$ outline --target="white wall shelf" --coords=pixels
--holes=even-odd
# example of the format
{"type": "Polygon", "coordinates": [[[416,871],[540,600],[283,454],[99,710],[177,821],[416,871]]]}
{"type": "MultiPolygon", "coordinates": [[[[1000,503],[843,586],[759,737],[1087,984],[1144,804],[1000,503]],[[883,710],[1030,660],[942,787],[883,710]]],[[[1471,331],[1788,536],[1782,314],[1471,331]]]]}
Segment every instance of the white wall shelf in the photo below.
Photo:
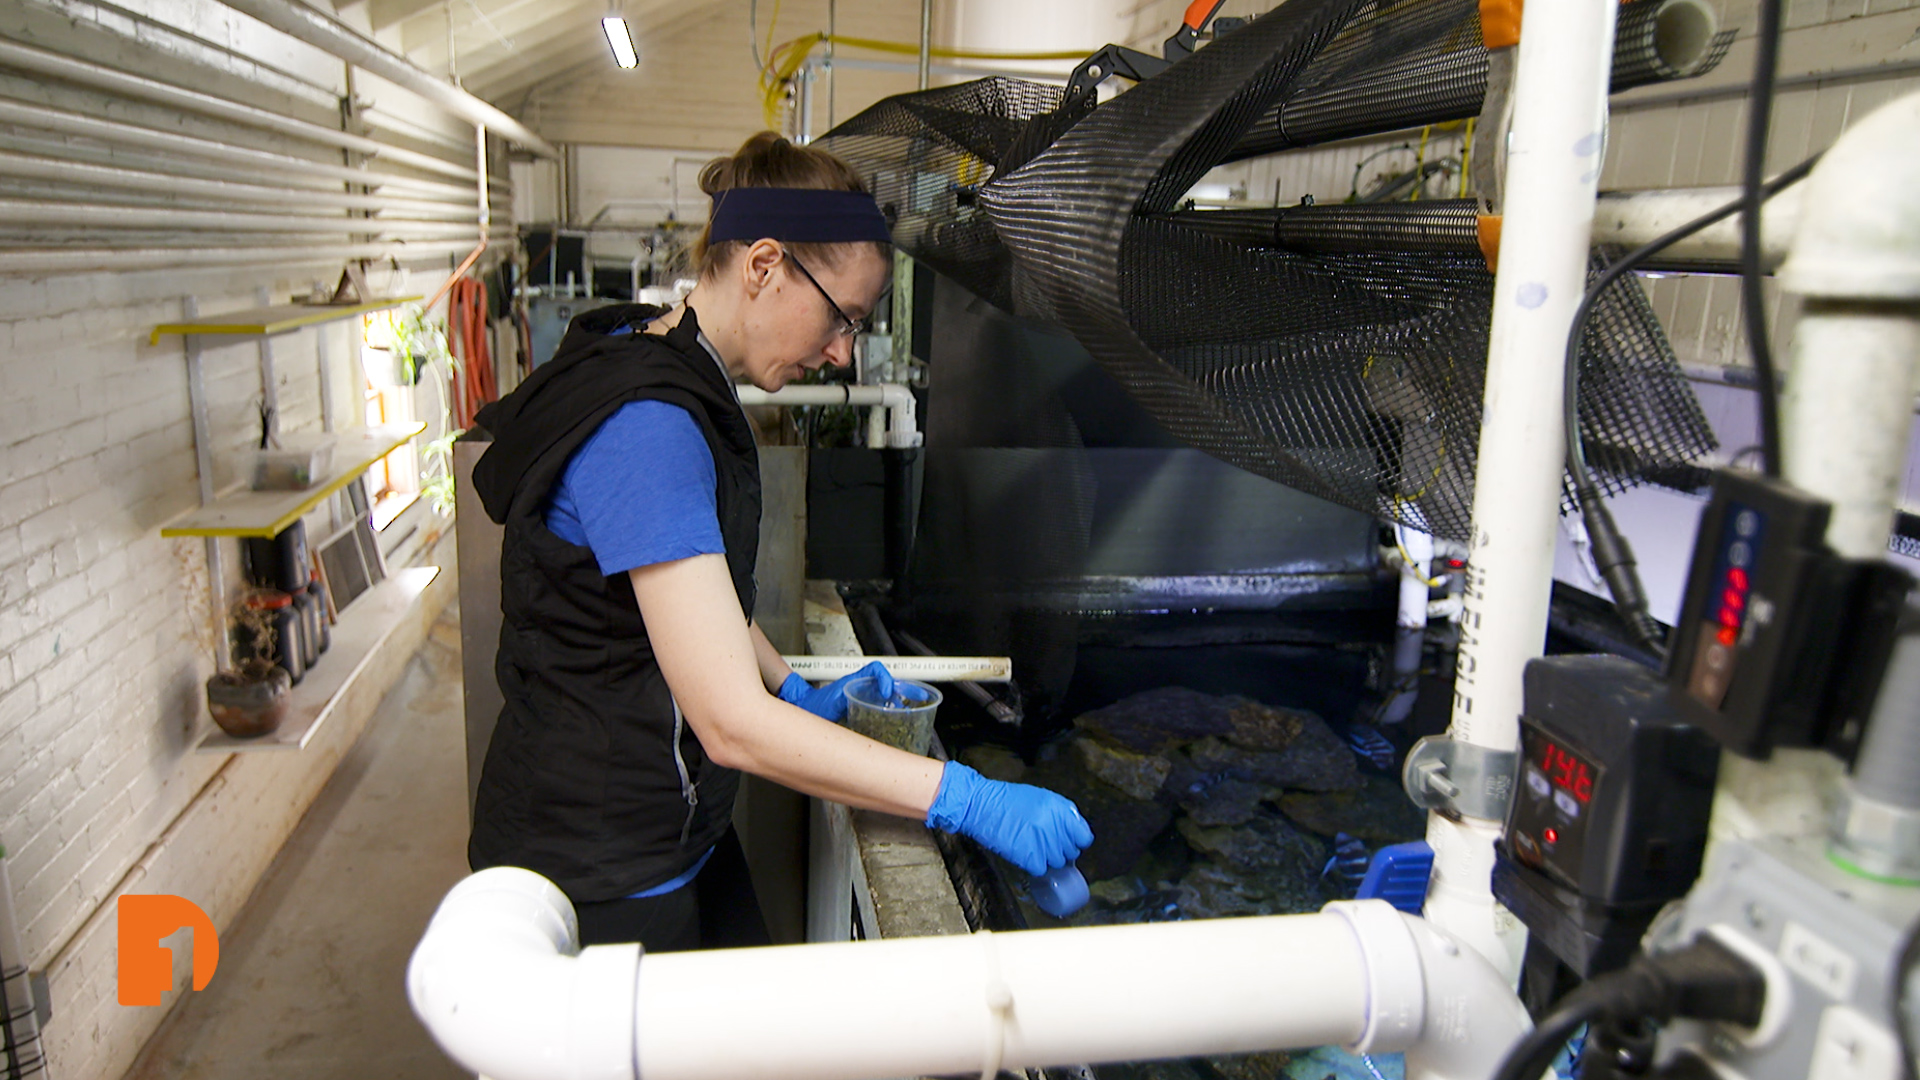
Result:
{"type": "Polygon", "coordinates": [[[308,745],[371,660],[416,607],[424,591],[439,573],[436,565],[401,570],[370,589],[342,612],[332,630],[331,646],[291,691],[291,712],[276,732],[256,738],[236,739],[213,725],[195,749],[201,753],[268,751],[297,751],[308,745]]]}
{"type": "Polygon", "coordinates": [[[325,481],[303,490],[257,491],[243,489],[210,502],[163,527],[160,534],[165,537],[192,536],[265,537],[277,535],[389,453],[426,430],[423,421],[338,432],[332,473],[325,481]]]}

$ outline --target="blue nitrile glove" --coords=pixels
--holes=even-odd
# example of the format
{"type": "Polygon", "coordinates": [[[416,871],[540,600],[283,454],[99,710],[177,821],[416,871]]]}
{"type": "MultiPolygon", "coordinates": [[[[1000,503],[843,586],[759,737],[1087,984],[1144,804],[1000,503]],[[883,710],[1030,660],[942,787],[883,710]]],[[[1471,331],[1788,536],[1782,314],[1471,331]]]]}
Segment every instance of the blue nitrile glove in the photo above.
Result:
{"type": "Polygon", "coordinates": [[[845,688],[850,681],[865,677],[875,678],[883,695],[891,697],[895,691],[894,680],[890,671],[880,661],[874,661],[857,671],[818,688],[814,687],[798,673],[790,673],[779,689],[777,696],[782,700],[830,721],[840,722],[845,719],[847,711],[845,688]]]}
{"type": "Polygon", "coordinates": [[[979,842],[1033,876],[1073,861],[1094,840],[1091,829],[1072,801],[1053,792],[1029,785],[990,780],[960,762],[949,761],[944,768],[942,780],[926,821],[927,826],[960,833],[979,842]]]}

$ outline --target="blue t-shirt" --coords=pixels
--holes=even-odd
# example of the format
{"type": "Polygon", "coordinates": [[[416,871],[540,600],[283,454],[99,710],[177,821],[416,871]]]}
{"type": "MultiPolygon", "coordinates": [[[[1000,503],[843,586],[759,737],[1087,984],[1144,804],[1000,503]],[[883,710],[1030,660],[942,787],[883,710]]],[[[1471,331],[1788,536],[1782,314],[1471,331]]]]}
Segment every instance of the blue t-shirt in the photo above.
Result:
{"type": "Polygon", "coordinates": [[[626,404],[609,417],[575,452],[551,495],[546,513],[547,528],[565,541],[590,548],[602,572],[609,577],[640,567],[706,554],[725,554],[717,513],[715,464],[710,448],[692,416],[680,406],[647,399],[626,404]]]}

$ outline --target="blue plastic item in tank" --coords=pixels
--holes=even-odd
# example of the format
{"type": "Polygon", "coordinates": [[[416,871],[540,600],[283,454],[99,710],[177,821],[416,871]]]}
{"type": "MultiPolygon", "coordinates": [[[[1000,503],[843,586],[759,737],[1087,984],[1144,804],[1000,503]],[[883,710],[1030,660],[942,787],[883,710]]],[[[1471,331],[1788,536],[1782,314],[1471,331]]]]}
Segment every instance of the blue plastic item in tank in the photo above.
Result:
{"type": "Polygon", "coordinates": [[[1034,902],[1043,911],[1056,918],[1067,918],[1085,906],[1090,897],[1088,885],[1075,863],[1070,862],[1060,867],[1049,870],[1046,874],[1032,877],[1028,890],[1034,902]]]}
{"type": "Polygon", "coordinates": [[[1433,851],[1425,840],[1384,847],[1375,852],[1357,892],[1356,899],[1383,899],[1402,912],[1419,914],[1423,907],[1433,866],[1433,851]]]}

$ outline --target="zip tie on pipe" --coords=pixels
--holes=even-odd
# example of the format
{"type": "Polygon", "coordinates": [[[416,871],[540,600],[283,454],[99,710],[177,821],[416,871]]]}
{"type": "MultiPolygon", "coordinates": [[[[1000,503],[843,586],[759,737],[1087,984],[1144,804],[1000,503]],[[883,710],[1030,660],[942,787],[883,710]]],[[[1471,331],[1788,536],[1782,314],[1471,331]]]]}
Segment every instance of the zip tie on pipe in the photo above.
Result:
{"type": "Polygon", "coordinates": [[[1012,992],[1002,973],[992,932],[983,930],[974,935],[981,945],[986,968],[986,977],[984,985],[985,999],[990,1014],[981,1080],[995,1080],[1004,1061],[1006,1032],[1014,1004],[1012,992]]]}

